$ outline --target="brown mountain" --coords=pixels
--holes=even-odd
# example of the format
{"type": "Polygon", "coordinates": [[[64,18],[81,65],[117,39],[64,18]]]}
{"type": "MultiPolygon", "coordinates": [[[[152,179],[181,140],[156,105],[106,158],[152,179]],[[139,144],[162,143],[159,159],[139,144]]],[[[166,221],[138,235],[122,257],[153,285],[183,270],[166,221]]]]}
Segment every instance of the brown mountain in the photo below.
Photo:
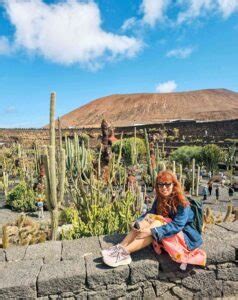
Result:
{"type": "Polygon", "coordinates": [[[161,93],[125,94],[117,94],[97,99],[61,117],[62,127],[96,127],[100,126],[101,120],[104,118],[114,126],[124,126],[136,124],[142,124],[157,123],[172,120],[212,120],[217,120],[238,119],[238,93],[224,89],[209,89],[203,90],[173,93],[161,93]]]}

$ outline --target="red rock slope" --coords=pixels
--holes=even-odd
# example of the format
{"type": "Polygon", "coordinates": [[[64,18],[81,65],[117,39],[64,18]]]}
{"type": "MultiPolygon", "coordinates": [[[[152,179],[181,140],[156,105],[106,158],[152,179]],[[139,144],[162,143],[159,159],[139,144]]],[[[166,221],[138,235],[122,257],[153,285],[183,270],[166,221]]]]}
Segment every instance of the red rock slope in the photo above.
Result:
{"type": "Polygon", "coordinates": [[[103,117],[115,126],[124,126],[136,124],[145,124],[161,122],[171,120],[185,120],[189,119],[200,120],[221,120],[234,119],[238,118],[238,93],[223,89],[212,89],[208,90],[202,90],[176,93],[152,94],[123,94],[113,95],[97,99],[61,117],[62,127],[98,127],[102,119],[103,117]]]}

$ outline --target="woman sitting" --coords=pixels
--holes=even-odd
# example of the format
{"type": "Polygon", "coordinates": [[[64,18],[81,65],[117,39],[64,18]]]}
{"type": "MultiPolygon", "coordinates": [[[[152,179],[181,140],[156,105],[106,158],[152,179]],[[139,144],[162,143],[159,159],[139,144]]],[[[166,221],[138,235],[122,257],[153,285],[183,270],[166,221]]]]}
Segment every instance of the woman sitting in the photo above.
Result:
{"type": "Polygon", "coordinates": [[[201,234],[192,226],[194,215],[189,202],[184,195],[180,184],[175,175],[170,171],[162,171],[157,175],[155,188],[156,194],[156,198],[150,211],[143,215],[134,223],[130,232],[121,243],[106,250],[102,250],[103,260],[108,266],[115,267],[122,265],[126,265],[131,263],[131,258],[130,254],[152,244],[156,253],[161,254],[161,247],[165,249],[173,260],[181,264],[181,269],[185,270],[187,265],[190,264],[205,266],[206,262],[206,254],[203,250],[198,248],[202,243],[201,234]]]}

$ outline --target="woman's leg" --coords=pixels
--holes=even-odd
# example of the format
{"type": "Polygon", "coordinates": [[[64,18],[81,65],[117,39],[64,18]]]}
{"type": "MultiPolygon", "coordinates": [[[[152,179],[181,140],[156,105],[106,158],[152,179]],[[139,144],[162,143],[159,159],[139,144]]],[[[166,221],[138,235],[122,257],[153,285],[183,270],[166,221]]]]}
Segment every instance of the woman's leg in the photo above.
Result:
{"type": "Polygon", "coordinates": [[[119,243],[124,247],[126,247],[135,240],[136,237],[140,232],[133,230],[131,230],[123,240],[123,241],[119,243]]]}
{"type": "Polygon", "coordinates": [[[151,244],[153,240],[152,236],[146,236],[148,237],[135,239],[133,241],[126,246],[123,245],[128,252],[131,253],[132,253],[146,247],[151,244]]]}

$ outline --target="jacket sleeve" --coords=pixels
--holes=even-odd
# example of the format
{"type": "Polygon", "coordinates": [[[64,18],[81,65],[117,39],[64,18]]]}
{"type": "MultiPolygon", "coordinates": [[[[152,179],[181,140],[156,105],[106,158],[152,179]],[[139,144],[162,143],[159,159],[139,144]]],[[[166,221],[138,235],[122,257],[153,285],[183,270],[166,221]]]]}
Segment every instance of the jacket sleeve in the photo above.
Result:
{"type": "Polygon", "coordinates": [[[160,227],[152,228],[151,231],[153,238],[157,241],[159,241],[163,239],[164,238],[172,236],[182,230],[186,224],[188,220],[189,215],[189,211],[190,207],[189,206],[185,207],[181,206],[178,206],[178,209],[176,214],[172,222],[165,224],[167,225],[163,225],[160,227]]]}
{"type": "Polygon", "coordinates": [[[143,220],[146,215],[149,214],[156,214],[157,206],[157,199],[155,199],[153,203],[152,208],[144,214],[142,215],[138,218],[137,217],[137,221],[139,221],[143,220]]]}

